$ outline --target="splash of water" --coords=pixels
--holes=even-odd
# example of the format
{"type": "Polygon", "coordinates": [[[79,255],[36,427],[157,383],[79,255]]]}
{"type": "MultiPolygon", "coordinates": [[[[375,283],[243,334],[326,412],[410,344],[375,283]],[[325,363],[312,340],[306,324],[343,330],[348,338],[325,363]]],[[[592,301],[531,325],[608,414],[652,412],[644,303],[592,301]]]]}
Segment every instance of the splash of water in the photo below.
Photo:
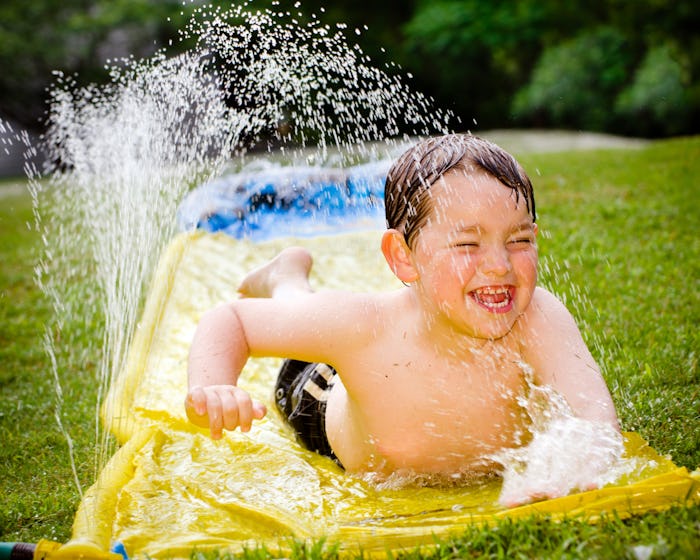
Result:
{"type": "Polygon", "coordinates": [[[531,421],[531,440],[520,447],[504,449],[490,457],[500,464],[503,482],[499,499],[501,506],[512,507],[538,500],[565,496],[575,491],[594,490],[616,481],[640,467],[635,460],[624,458],[625,449],[622,436],[610,423],[585,420],[575,416],[565,399],[550,387],[536,385],[527,366],[523,365],[527,375],[528,392],[518,400],[520,405],[531,421]]]}
{"type": "MultiPolygon", "coordinates": [[[[196,9],[180,40],[196,45],[183,54],[171,57],[165,49],[149,59],[111,62],[109,84],[78,87],[74,78],[58,74],[51,96],[44,147],[52,164],[43,173],[28,168],[37,226],[43,240],[43,254],[36,269],[37,282],[52,303],[55,319],[46,328],[45,343],[56,385],[58,422],[62,414],[62,379],[72,371],[92,368],[86,361],[93,352],[100,356],[94,375],[98,388],[96,412],[111,405],[102,401],[108,387],[124,369],[143,298],[157,259],[174,232],[176,209],[190,187],[218,175],[233,158],[252,146],[269,143],[287,150],[315,146],[314,152],[304,151],[308,164],[327,159],[330,147],[351,159],[371,141],[387,140],[400,134],[427,134],[446,131],[451,114],[432,108],[430,101],[407,86],[402,79],[374,67],[358,47],[347,44],[341,25],[334,29],[314,17],[303,27],[288,13],[270,10],[253,12],[237,5],[228,9],[205,7],[196,9]],[[68,332],[66,319],[82,319],[68,332]]],[[[114,445],[97,420],[95,426],[96,455],[95,476],[112,453],[114,445]]]]}

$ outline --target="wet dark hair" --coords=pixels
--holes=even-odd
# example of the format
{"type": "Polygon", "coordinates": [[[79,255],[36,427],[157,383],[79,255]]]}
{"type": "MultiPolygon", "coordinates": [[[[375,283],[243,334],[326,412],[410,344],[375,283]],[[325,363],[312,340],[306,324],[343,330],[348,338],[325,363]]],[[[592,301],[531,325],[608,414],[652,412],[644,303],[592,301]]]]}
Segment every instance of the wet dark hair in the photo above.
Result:
{"type": "Polygon", "coordinates": [[[495,144],[470,134],[450,134],[424,140],[411,147],[396,160],[389,170],[385,184],[385,213],[387,227],[395,229],[402,233],[408,245],[412,247],[417,235],[432,211],[431,197],[427,195],[430,187],[441,177],[451,170],[457,168],[470,172],[472,168],[483,170],[514,191],[517,202],[521,195],[526,203],[527,209],[534,222],[536,218],[534,194],[530,179],[515,158],[495,144]]]}

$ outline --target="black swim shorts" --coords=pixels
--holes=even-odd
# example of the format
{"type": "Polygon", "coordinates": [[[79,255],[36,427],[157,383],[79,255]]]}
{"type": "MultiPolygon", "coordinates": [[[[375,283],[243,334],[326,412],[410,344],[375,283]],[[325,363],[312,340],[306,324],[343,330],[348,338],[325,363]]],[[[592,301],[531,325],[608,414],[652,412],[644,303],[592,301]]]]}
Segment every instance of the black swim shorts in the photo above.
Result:
{"type": "Polygon", "coordinates": [[[278,408],[295,431],[298,439],[306,448],[322,455],[330,457],[339,465],[340,464],[329,443],[326,435],[325,420],[327,400],[333,377],[338,374],[332,367],[322,363],[312,363],[296,360],[285,360],[280,370],[275,387],[275,401],[278,408]]]}

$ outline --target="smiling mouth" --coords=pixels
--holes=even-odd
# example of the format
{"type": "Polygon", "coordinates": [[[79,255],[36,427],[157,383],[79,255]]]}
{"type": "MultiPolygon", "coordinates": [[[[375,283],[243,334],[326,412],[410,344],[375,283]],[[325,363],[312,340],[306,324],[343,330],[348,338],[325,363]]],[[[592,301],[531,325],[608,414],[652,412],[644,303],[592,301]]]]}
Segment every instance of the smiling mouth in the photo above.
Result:
{"type": "Polygon", "coordinates": [[[495,313],[505,313],[511,310],[513,306],[514,287],[510,286],[487,286],[469,292],[469,296],[479,305],[490,312],[495,313]]]}

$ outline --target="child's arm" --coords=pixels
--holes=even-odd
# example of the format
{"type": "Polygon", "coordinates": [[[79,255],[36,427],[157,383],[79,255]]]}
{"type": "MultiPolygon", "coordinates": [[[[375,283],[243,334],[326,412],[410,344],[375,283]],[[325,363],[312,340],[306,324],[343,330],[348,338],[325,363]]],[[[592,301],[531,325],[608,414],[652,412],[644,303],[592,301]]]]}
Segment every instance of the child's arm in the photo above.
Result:
{"type": "Polygon", "coordinates": [[[599,487],[605,480],[604,476],[623,449],[618,420],[610,394],[598,367],[590,353],[572,316],[559,300],[545,289],[537,288],[530,305],[517,324],[517,329],[522,329],[523,357],[534,370],[536,383],[550,386],[566,399],[576,418],[558,418],[546,427],[549,437],[534,440],[524,448],[526,468],[507,468],[503,489],[499,499],[502,504],[512,507],[535,500],[560,497],[577,488],[582,491],[599,487]],[[562,444],[556,443],[558,439],[564,440],[562,444]]]}
{"type": "Polygon", "coordinates": [[[541,288],[537,288],[529,307],[521,319],[525,343],[523,349],[525,360],[534,369],[537,383],[544,385],[549,385],[565,398],[576,416],[586,420],[607,422],[619,430],[619,425],[611,395],[597,365],[583,339],[574,319],[564,305],[551,293],[541,288]]]}
{"type": "Polygon", "coordinates": [[[188,369],[188,392],[185,402],[186,413],[191,422],[200,427],[209,428],[213,439],[221,438],[223,429],[232,430],[239,426],[242,431],[249,431],[253,418],[261,419],[267,413],[263,404],[253,402],[247,393],[236,386],[239,375],[250,354],[243,326],[233,305],[221,305],[205,313],[199,322],[189,354],[188,369]]]}
{"type": "Polygon", "coordinates": [[[197,328],[190,351],[188,369],[189,388],[185,403],[188,418],[197,426],[209,428],[214,439],[220,438],[224,430],[232,430],[239,427],[244,431],[250,429],[252,420],[262,418],[266,413],[264,405],[252,401],[247,393],[237,386],[239,376],[249,356],[279,356],[314,362],[324,362],[337,366],[352,358],[367,341],[371,329],[360,329],[357,325],[366,325],[374,315],[365,297],[357,294],[339,294],[331,292],[317,292],[284,299],[264,298],[241,299],[215,308],[204,314],[197,328]]]}

